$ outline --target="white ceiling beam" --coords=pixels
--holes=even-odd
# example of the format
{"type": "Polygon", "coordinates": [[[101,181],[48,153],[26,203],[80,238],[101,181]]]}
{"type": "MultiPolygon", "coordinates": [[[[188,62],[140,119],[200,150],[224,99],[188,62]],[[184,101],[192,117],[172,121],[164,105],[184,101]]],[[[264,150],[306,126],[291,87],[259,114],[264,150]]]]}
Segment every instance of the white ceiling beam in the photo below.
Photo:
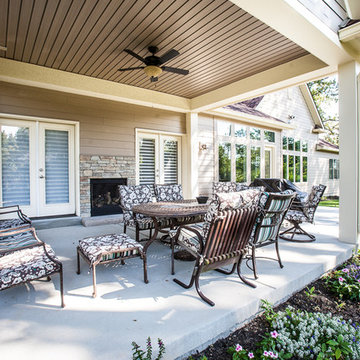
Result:
{"type": "Polygon", "coordinates": [[[24,85],[59,91],[109,100],[162,109],[179,112],[188,112],[190,109],[190,103],[189,99],[132,86],[72,73],[2,58],[0,58],[0,81],[2,81],[24,85]]]}
{"type": "Polygon", "coordinates": [[[294,86],[335,73],[338,68],[328,66],[312,55],[307,55],[300,58],[251,76],[223,87],[191,99],[191,110],[195,112],[207,111],[228,105],[233,103],[252,98],[289,87],[294,86]]]}
{"type": "Polygon", "coordinates": [[[334,32],[297,0],[273,0],[269,1],[259,0],[229,0],[233,3],[271,27],[329,65],[338,65],[352,60],[350,55],[344,50],[340,42],[336,33],[334,32]]]}

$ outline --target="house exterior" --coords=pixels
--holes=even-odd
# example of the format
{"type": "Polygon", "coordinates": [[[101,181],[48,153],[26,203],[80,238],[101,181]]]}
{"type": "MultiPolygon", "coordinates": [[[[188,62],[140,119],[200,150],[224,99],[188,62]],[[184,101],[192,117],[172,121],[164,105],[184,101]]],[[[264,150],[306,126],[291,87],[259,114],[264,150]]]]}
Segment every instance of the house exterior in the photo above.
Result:
{"type": "MultiPolygon", "coordinates": [[[[217,179],[219,163],[217,151],[219,143],[228,144],[226,125],[221,128],[221,122],[230,120],[240,126],[238,134],[243,133],[242,125],[246,124],[246,139],[231,139],[230,145],[238,150],[238,177],[247,182],[255,175],[281,175],[283,155],[298,157],[283,151],[279,133],[289,138],[296,128],[287,122],[288,111],[278,115],[265,109],[265,101],[255,109],[269,116],[229,114],[222,107],[262,96],[338,72],[340,88],[340,158],[349,159],[358,152],[358,90],[360,25],[356,20],[347,24],[337,33],[339,26],[347,17],[345,4],[341,1],[330,4],[322,0],[316,8],[310,1],[261,0],[207,1],[195,3],[179,0],[164,8],[158,1],[90,2],[13,2],[2,0],[0,4],[0,108],[2,136],[1,179],[1,201],[5,204],[19,202],[28,214],[35,217],[68,214],[90,216],[93,203],[99,208],[112,204],[114,196],[107,188],[102,196],[93,190],[103,187],[101,180],[115,179],[130,184],[149,182],[179,182],[183,184],[185,196],[192,197],[209,191],[212,181],[217,179]],[[153,83],[142,71],[118,72],[118,68],[139,67],[138,60],[123,50],[130,49],[140,58],[148,56],[148,45],[158,45],[161,55],[174,48],[181,54],[165,65],[190,70],[188,76],[165,72],[153,83]],[[244,158],[244,145],[250,153],[244,158]]],[[[341,240],[351,242],[358,241],[359,176],[357,155],[352,161],[342,161],[340,189],[342,201],[346,204],[340,212],[341,240]]],[[[225,178],[236,173],[236,161],[231,158],[221,176],[225,178]]],[[[225,155],[229,145],[223,145],[225,155]]]]}

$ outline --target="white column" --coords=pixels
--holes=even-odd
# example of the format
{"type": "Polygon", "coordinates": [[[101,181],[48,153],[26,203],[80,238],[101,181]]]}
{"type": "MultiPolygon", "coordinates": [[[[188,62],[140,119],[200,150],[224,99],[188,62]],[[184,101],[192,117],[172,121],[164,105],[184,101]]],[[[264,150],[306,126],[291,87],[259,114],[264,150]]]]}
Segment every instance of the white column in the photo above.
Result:
{"type": "Polygon", "coordinates": [[[359,179],[359,81],[360,65],[356,62],[350,62],[343,65],[339,66],[339,113],[340,137],[339,141],[340,147],[340,206],[339,235],[340,241],[353,244],[359,244],[359,179]]]}
{"type": "Polygon", "coordinates": [[[190,198],[195,198],[198,194],[198,167],[199,163],[198,159],[199,151],[198,126],[198,113],[187,113],[186,116],[187,149],[186,166],[184,167],[185,171],[184,178],[186,182],[186,188],[184,189],[184,193],[185,197],[190,198]]]}

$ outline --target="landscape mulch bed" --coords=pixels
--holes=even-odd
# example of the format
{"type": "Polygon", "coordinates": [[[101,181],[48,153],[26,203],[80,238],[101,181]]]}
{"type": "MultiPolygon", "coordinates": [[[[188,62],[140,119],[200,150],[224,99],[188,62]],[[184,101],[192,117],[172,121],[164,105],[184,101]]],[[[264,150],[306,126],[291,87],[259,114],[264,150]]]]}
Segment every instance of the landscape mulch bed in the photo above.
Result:
{"type": "MultiPolygon", "coordinates": [[[[312,312],[332,313],[333,315],[340,316],[347,320],[350,319],[355,322],[360,323],[360,302],[353,302],[349,300],[343,300],[341,301],[326,289],[322,280],[318,280],[310,284],[304,289],[293,295],[285,302],[274,308],[275,311],[283,310],[289,305],[296,309],[312,312]],[[314,286],[315,290],[311,297],[305,293],[314,286]]],[[[239,344],[246,349],[254,349],[256,343],[262,340],[262,335],[271,330],[264,316],[260,315],[239,330],[237,330],[224,339],[220,339],[200,353],[193,354],[193,359],[200,359],[205,355],[208,360],[231,360],[232,356],[227,353],[227,349],[231,346],[239,344]]]]}

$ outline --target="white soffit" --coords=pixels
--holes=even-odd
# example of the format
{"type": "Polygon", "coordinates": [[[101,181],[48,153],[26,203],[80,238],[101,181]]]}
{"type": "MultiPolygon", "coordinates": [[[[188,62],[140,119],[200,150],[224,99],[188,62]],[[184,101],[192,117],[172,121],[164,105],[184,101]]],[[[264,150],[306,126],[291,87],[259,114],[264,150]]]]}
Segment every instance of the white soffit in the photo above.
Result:
{"type": "Polygon", "coordinates": [[[273,0],[269,1],[259,0],[230,0],[235,4],[288,38],[309,52],[329,65],[338,65],[352,60],[348,53],[342,47],[337,35],[297,0],[273,0]]]}
{"type": "Polygon", "coordinates": [[[346,50],[359,62],[360,62],[360,22],[359,22],[347,27],[340,30],[339,31],[339,38],[343,45],[346,50]]]}

